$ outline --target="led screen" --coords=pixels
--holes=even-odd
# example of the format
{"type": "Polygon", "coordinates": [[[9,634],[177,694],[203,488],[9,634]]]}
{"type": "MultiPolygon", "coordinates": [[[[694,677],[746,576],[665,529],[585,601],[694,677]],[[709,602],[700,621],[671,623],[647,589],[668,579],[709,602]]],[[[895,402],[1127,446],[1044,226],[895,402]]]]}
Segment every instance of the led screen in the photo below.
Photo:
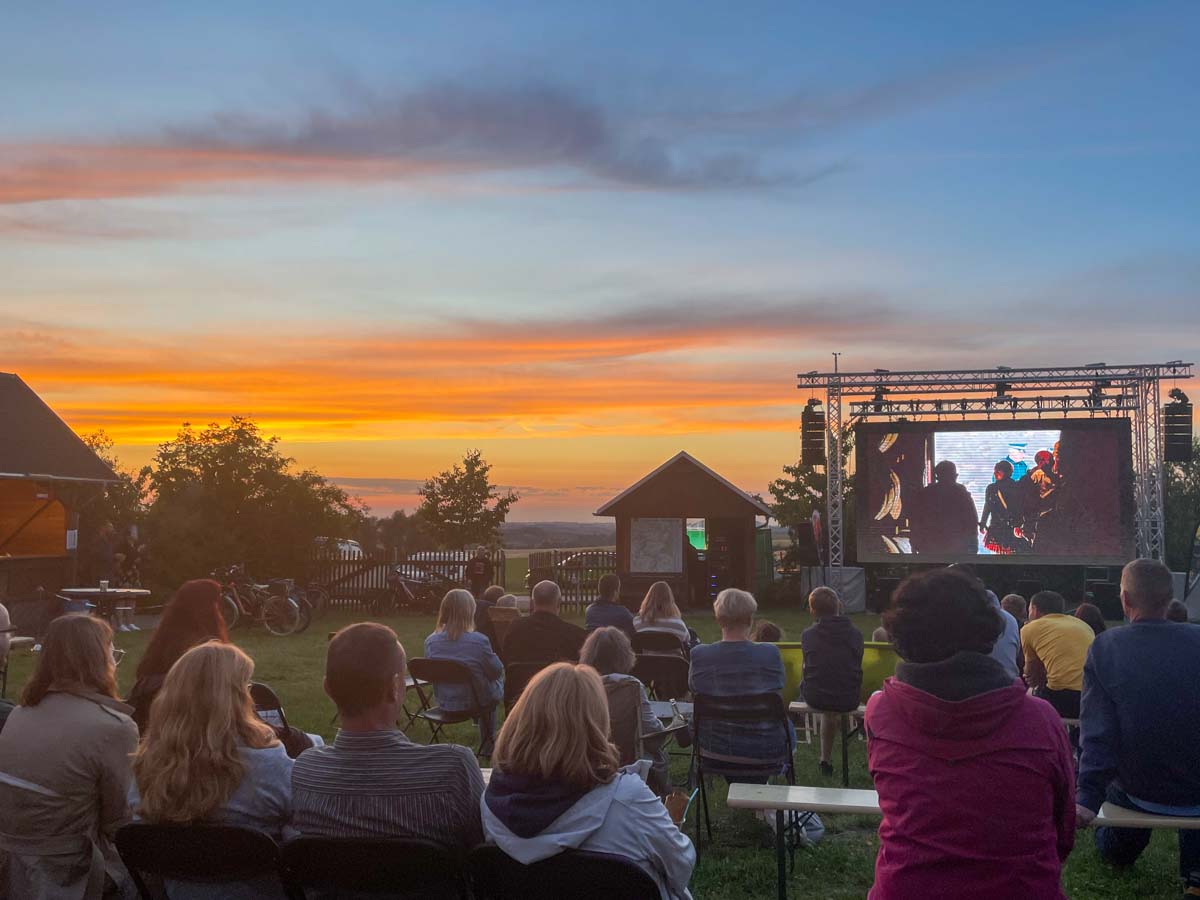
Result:
{"type": "Polygon", "coordinates": [[[856,519],[859,562],[896,562],[900,556],[935,563],[970,561],[1115,565],[1133,558],[1134,546],[1130,437],[1129,420],[865,423],[856,427],[856,519]]]}

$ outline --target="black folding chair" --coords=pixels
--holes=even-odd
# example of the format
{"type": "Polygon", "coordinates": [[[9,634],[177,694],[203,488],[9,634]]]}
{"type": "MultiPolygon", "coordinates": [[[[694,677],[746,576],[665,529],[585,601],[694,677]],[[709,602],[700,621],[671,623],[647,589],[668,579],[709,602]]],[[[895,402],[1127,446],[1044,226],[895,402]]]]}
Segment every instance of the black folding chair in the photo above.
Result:
{"type": "Polygon", "coordinates": [[[423,708],[414,713],[412,718],[425,720],[431,729],[430,743],[438,743],[441,731],[446,726],[470,721],[488,713],[492,705],[479,697],[475,680],[470,669],[463,663],[450,660],[423,658],[409,659],[409,670],[415,679],[428,682],[436,689],[436,685],[466,685],[470,687],[474,705],[468,709],[459,711],[443,709],[437,706],[423,708]]]}
{"type": "MultiPolygon", "coordinates": [[[[147,874],[169,879],[212,885],[237,883],[268,876],[280,878],[280,855],[277,843],[265,833],[247,827],[216,825],[160,825],[133,823],[118,829],[115,838],[116,846],[142,900],[155,900],[160,895],[150,890],[143,876],[147,874]]],[[[283,883],[284,893],[293,900],[303,900],[303,896],[294,895],[283,883]]],[[[214,886],[212,895],[219,896],[222,891],[214,886]]]]}
{"type": "Polygon", "coordinates": [[[417,839],[339,838],[305,836],[287,842],[282,849],[282,870],[292,896],[305,899],[309,891],[321,898],[370,893],[389,898],[419,900],[458,900],[467,896],[466,871],[462,855],[434,842],[417,839]]]}
{"type": "Polygon", "coordinates": [[[525,865],[511,858],[496,846],[480,846],[472,851],[469,860],[473,895],[476,900],[561,900],[566,897],[575,900],[660,900],[661,894],[654,879],[631,859],[610,854],[574,850],[561,853],[530,865],[525,865]]]}
{"type": "Polygon", "coordinates": [[[635,665],[631,674],[645,685],[651,698],[661,700],[684,699],[688,694],[689,661],[680,656],[667,654],[637,654],[635,665]]]}
{"type": "Polygon", "coordinates": [[[270,686],[259,682],[251,682],[249,689],[250,695],[255,705],[256,713],[265,721],[274,726],[289,727],[279,698],[270,686]]]}
{"type": "Polygon", "coordinates": [[[679,639],[677,635],[666,632],[650,631],[638,631],[632,639],[632,647],[636,654],[649,653],[674,653],[686,658],[690,656],[690,651],[686,643],[679,639]]]}
{"type": "Polygon", "coordinates": [[[528,684],[536,674],[553,663],[549,661],[515,661],[505,664],[504,702],[506,713],[510,712],[528,684]]]}

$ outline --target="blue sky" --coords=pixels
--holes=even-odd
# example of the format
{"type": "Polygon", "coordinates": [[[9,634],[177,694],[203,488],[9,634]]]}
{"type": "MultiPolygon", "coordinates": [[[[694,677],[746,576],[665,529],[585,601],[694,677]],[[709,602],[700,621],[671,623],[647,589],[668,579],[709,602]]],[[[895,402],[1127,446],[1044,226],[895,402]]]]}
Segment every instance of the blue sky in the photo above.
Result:
{"type": "Polygon", "coordinates": [[[796,456],[797,371],[823,366],[834,348],[851,368],[1147,361],[1194,357],[1200,334],[1199,8],[1194,4],[599,4],[124,4],[40,3],[0,11],[0,354],[79,429],[107,428],[133,463],[182,423],[249,412],[280,436],[300,461],[333,476],[372,480],[376,510],[403,504],[407,486],[479,445],[505,481],[529,489],[520,518],[585,518],[604,491],[616,491],[683,447],[754,491],[796,456]]]}

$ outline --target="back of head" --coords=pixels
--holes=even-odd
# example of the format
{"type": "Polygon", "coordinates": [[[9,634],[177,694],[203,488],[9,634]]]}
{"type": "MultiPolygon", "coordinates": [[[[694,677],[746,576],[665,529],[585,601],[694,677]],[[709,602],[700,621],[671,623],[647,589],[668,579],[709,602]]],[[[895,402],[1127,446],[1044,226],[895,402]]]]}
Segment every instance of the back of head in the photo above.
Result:
{"type": "Polygon", "coordinates": [[[561,600],[561,590],[555,581],[544,580],[537,583],[531,591],[531,609],[556,613],[561,600]]]}
{"type": "Polygon", "coordinates": [[[1060,593],[1046,590],[1035,593],[1030,600],[1030,608],[1039,615],[1064,614],[1066,607],[1065,600],[1060,593]]]}
{"type": "Polygon", "coordinates": [[[393,630],[379,623],[356,623],[338,631],[330,641],[327,651],[325,689],[343,717],[359,715],[387,701],[397,677],[404,678],[406,663],[404,650],[393,630]]]}
{"type": "Polygon", "coordinates": [[[955,463],[948,460],[944,460],[933,467],[933,475],[936,483],[952,483],[956,481],[957,477],[957,469],[955,463]]]}
{"type": "Polygon", "coordinates": [[[714,614],[717,622],[723,628],[750,627],[757,609],[757,604],[754,598],[749,592],[734,588],[728,588],[719,593],[714,603],[714,614]]]}
{"type": "Polygon", "coordinates": [[[992,607],[984,590],[977,580],[955,569],[937,569],[912,575],[905,579],[893,594],[892,603],[884,618],[884,623],[900,656],[908,662],[925,663],[942,661],[961,651],[987,654],[1004,629],[1000,613],[992,607]]]}
{"type": "Polygon", "coordinates": [[[485,602],[495,604],[506,592],[504,587],[500,585],[491,585],[482,592],[481,599],[485,602]]]}
{"type": "Polygon", "coordinates": [[[1091,603],[1082,603],[1074,610],[1074,616],[1089,625],[1097,636],[1104,632],[1107,627],[1100,609],[1091,603]]]}
{"type": "Polygon", "coordinates": [[[1001,600],[1001,608],[1012,615],[1019,620],[1024,620],[1027,615],[1027,602],[1023,596],[1016,594],[1007,594],[1001,600]]]}
{"type": "Polygon", "coordinates": [[[609,740],[609,716],[606,696],[600,676],[589,666],[558,663],[541,670],[528,684],[514,708],[504,721],[493,754],[493,764],[506,775],[522,776],[539,782],[565,784],[577,790],[585,790],[610,781],[616,773],[619,757],[617,749],[609,740]]]}
{"type": "Polygon", "coordinates": [[[652,583],[643,600],[638,615],[644,624],[651,624],[661,620],[673,618],[677,619],[682,618],[681,613],[675,601],[669,584],[663,580],[652,583]]]}
{"type": "Polygon", "coordinates": [[[1189,619],[1187,606],[1181,601],[1173,598],[1166,608],[1165,618],[1170,621],[1186,623],[1189,619]]]}
{"type": "Polygon", "coordinates": [[[11,620],[7,608],[2,604],[0,604],[0,668],[3,668],[8,656],[10,647],[10,639],[8,629],[11,625],[11,620]]]}
{"type": "Polygon", "coordinates": [[[580,663],[593,667],[600,675],[627,674],[633,670],[636,659],[629,637],[619,628],[608,626],[596,629],[589,634],[580,651],[580,663]]]}
{"type": "Polygon", "coordinates": [[[1149,559],[1137,559],[1127,564],[1123,569],[1120,583],[1123,602],[1132,609],[1149,618],[1160,618],[1164,616],[1174,594],[1173,579],[1169,569],[1160,561],[1149,559]]]}
{"type": "Polygon", "coordinates": [[[822,585],[811,592],[808,599],[809,608],[812,615],[819,619],[838,615],[840,601],[837,592],[831,588],[822,585]]]}
{"type": "Polygon", "coordinates": [[[445,594],[441,602],[435,630],[443,633],[452,640],[458,640],[464,633],[475,631],[474,620],[476,604],[473,596],[469,591],[462,589],[452,589],[445,594]]]}
{"type": "Polygon", "coordinates": [[[221,588],[218,582],[210,579],[198,579],[185,582],[168,603],[137,668],[137,677],[164,675],[188,649],[210,640],[229,641],[228,634],[220,609],[221,588]]]}
{"type": "Polygon", "coordinates": [[[60,616],[51,622],[44,635],[36,669],[22,691],[20,703],[24,706],[36,706],[49,692],[95,693],[112,698],[118,697],[112,648],[112,630],[104,620],[82,614],[60,616]]]}
{"type": "Polygon", "coordinates": [[[502,608],[516,608],[517,603],[517,599],[515,595],[509,593],[505,593],[496,600],[496,606],[502,608]]]}
{"type": "Polygon", "coordinates": [[[598,592],[600,600],[607,602],[614,602],[619,595],[621,583],[619,577],[614,573],[606,573],[600,577],[598,584],[598,592]]]}
{"type": "Polygon", "coordinates": [[[168,672],[162,688],[151,706],[149,725],[135,758],[134,769],[141,798],[141,814],[153,822],[187,823],[206,818],[226,803],[246,772],[238,747],[264,748],[277,743],[273,729],[257,717],[248,687],[254,669],[252,660],[236,646],[212,640],[186,651],[168,672]]]}
{"type": "Polygon", "coordinates": [[[758,622],[754,632],[753,639],[756,642],[774,643],[782,641],[784,636],[782,629],[777,625],[766,620],[758,622]]]}

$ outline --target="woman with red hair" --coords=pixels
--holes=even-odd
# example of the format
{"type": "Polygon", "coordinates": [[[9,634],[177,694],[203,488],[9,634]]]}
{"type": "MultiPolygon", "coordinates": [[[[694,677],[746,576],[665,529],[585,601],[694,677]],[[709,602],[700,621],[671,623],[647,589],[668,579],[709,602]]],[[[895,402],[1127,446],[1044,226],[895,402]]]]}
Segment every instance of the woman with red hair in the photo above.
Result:
{"type": "Polygon", "coordinates": [[[145,733],[148,724],[151,704],[161,688],[167,672],[182,655],[193,647],[211,640],[229,641],[227,630],[220,612],[221,588],[215,580],[199,579],[185,582],[167,605],[136,670],[136,681],[127,701],[134,709],[132,716],[141,733],[145,733]]]}

